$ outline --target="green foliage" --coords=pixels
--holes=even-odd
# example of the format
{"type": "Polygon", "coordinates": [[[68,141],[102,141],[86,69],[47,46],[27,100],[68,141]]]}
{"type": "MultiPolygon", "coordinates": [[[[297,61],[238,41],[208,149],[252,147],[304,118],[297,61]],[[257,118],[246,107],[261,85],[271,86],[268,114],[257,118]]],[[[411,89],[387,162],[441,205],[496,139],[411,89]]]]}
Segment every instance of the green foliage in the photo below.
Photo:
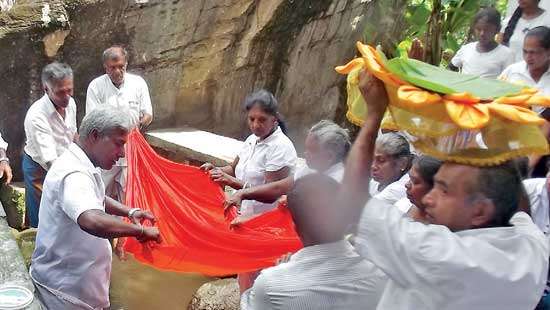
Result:
{"type": "Polygon", "coordinates": [[[507,0],[410,0],[405,11],[405,21],[407,25],[403,38],[397,49],[399,54],[403,54],[410,46],[412,39],[417,38],[421,39],[426,47],[425,54],[425,60],[430,63],[439,65],[449,60],[442,56],[445,50],[447,55],[450,51],[455,52],[459,49],[461,45],[472,39],[471,22],[477,11],[484,6],[491,6],[496,7],[499,11],[505,12],[507,0]]]}

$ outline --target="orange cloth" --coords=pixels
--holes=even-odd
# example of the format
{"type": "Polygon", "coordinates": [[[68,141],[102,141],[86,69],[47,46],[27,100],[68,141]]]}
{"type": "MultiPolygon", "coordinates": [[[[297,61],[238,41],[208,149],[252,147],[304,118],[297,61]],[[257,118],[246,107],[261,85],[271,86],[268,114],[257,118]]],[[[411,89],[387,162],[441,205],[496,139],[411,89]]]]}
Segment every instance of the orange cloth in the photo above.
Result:
{"type": "Polygon", "coordinates": [[[137,130],[130,133],[127,146],[128,172],[126,202],[129,206],[151,211],[157,218],[157,224],[163,240],[161,244],[149,243],[141,244],[134,238],[128,238],[124,247],[126,251],[133,254],[138,261],[160,269],[181,272],[194,272],[216,276],[228,275],[256,270],[272,266],[276,260],[286,253],[298,251],[302,245],[294,229],[294,225],[289,210],[281,206],[235,228],[230,228],[229,224],[235,212],[228,218],[224,218],[223,209],[224,193],[216,183],[212,182],[206,173],[195,167],[172,162],[157,155],[137,130]]]}

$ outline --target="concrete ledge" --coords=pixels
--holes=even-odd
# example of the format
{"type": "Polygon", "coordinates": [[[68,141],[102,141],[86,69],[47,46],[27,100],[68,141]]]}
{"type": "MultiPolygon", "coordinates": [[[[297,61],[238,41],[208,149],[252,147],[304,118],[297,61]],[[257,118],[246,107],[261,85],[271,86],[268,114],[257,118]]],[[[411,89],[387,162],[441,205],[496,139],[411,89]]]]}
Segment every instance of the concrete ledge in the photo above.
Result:
{"type": "Polygon", "coordinates": [[[198,165],[206,162],[210,162],[217,166],[221,166],[229,164],[235,159],[242,147],[243,142],[238,140],[222,136],[208,132],[186,127],[182,128],[168,129],[154,131],[146,133],[146,139],[153,148],[161,155],[171,160],[194,165],[198,165]]]}
{"type": "MultiPolygon", "coordinates": [[[[0,216],[0,286],[9,285],[17,285],[25,287],[33,292],[35,291],[34,286],[30,277],[23,258],[9,226],[5,218],[0,216]]],[[[37,310],[42,309],[36,296],[33,304],[25,309],[37,310]]]]}

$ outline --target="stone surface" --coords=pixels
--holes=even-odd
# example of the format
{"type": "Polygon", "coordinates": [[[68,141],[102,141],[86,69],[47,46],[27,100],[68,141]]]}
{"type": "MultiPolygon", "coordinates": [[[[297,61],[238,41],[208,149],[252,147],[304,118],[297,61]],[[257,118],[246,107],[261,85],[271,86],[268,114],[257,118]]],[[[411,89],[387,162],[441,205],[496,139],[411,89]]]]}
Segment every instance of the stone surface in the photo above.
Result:
{"type": "Polygon", "coordinates": [[[209,282],[201,286],[193,296],[191,303],[189,305],[188,310],[201,310],[205,309],[216,310],[238,310],[240,307],[240,297],[238,284],[236,279],[231,278],[209,282]]]}
{"type": "Polygon", "coordinates": [[[182,128],[178,129],[172,129],[152,131],[146,134],[147,141],[155,148],[162,150],[158,153],[174,161],[200,164],[205,162],[209,162],[217,166],[224,166],[232,163],[235,158],[242,147],[243,142],[211,133],[190,128],[182,128]],[[219,147],[223,144],[223,148],[219,147]]]}
{"type": "Polygon", "coordinates": [[[6,215],[6,219],[10,227],[17,229],[22,229],[24,225],[25,213],[25,191],[23,183],[14,183],[9,185],[0,185],[0,205],[2,205],[6,215]]]}
{"type": "MultiPolygon", "coordinates": [[[[0,286],[9,285],[15,285],[22,286],[34,292],[34,286],[31,280],[24,261],[10,228],[7,223],[6,219],[0,216],[0,286]]],[[[25,309],[33,310],[37,310],[41,309],[40,303],[36,297],[31,305],[25,309]]]]}
{"type": "Polygon", "coordinates": [[[241,104],[246,95],[259,88],[265,88],[275,93],[280,102],[281,111],[288,121],[290,136],[300,149],[307,128],[320,119],[329,118],[343,124],[345,111],[345,77],[336,74],[332,68],[346,62],[355,55],[354,42],[366,36],[368,42],[395,43],[400,35],[399,22],[405,0],[375,0],[364,3],[360,0],[148,0],[121,0],[117,1],[95,0],[18,0],[12,10],[0,13],[0,81],[3,88],[0,97],[0,130],[11,145],[8,152],[12,159],[16,178],[20,178],[19,157],[24,141],[23,120],[28,106],[42,94],[39,76],[41,68],[51,60],[68,62],[75,69],[75,96],[80,120],[84,114],[86,89],[91,80],[102,73],[101,51],[114,43],[127,45],[130,55],[129,70],[142,75],[150,85],[155,117],[152,128],[164,128],[188,126],[242,139],[248,134],[241,104]]]}

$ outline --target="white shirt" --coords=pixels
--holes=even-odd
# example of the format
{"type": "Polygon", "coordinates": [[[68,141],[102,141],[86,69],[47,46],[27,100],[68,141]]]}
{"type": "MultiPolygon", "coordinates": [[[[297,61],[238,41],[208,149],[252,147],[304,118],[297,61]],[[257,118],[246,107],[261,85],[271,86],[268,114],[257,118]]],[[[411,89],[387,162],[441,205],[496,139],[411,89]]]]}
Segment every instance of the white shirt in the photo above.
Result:
{"type": "Polygon", "coordinates": [[[1,132],[0,134],[0,149],[4,150],[5,151],[7,150],[8,144],[2,137],[1,132]]]}
{"type": "MultiPolygon", "coordinates": [[[[506,81],[531,87],[538,89],[541,95],[550,96],[550,70],[547,70],[541,77],[538,82],[534,81],[529,72],[525,61],[521,61],[511,65],[504,70],[499,78],[506,81]]],[[[532,109],[538,113],[542,112],[545,109],[540,107],[536,107],[532,109]]]]}
{"type": "Polygon", "coordinates": [[[476,49],[478,42],[472,42],[461,47],[450,62],[455,66],[459,68],[461,73],[474,75],[484,78],[489,78],[496,79],[501,74],[503,70],[514,62],[514,54],[508,47],[499,44],[496,48],[488,52],[480,52],[476,49]]]}
{"type": "MultiPolygon", "coordinates": [[[[515,62],[523,61],[523,49],[524,39],[528,31],[529,30],[539,26],[543,26],[550,27],[550,14],[547,10],[544,13],[533,19],[527,20],[521,17],[518,21],[509,42],[509,46],[514,54],[514,58],[515,62]]],[[[504,31],[511,17],[510,15],[503,23],[501,31],[505,32],[504,31]]]]}
{"type": "Polygon", "coordinates": [[[532,179],[523,180],[523,184],[529,198],[531,206],[531,216],[534,222],[546,236],[550,231],[549,196],[548,198],[547,179],[545,178],[534,178],[532,179]]]}
{"type": "Polygon", "coordinates": [[[514,226],[469,230],[453,233],[447,227],[439,225],[427,225],[411,220],[398,210],[376,199],[372,199],[363,210],[356,240],[358,252],[377,266],[390,278],[377,309],[385,309],[461,310],[465,309],[504,310],[534,309],[543,293],[548,269],[549,245],[545,237],[535,225],[527,214],[520,212],[514,215],[510,222],[514,226]]]}
{"type": "Polygon", "coordinates": [[[72,144],[67,151],[52,166],[45,178],[39,213],[39,224],[35,250],[32,257],[31,275],[34,280],[54,294],[63,298],[86,304],[92,309],[101,309],[109,306],[109,299],[108,295],[111,269],[111,247],[108,240],[94,236],[81,229],[77,222],[79,215],[88,210],[104,210],[105,188],[99,169],[93,166],[90,160],[79,146],[72,144]]]}
{"type": "MultiPolygon", "coordinates": [[[[239,160],[235,170],[235,175],[237,179],[247,183],[251,186],[258,186],[266,183],[265,176],[265,172],[275,172],[280,170],[285,167],[289,167],[292,174],[297,160],[297,155],[293,144],[279,127],[269,136],[261,141],[254,135],[250,135],[244,142],[243,147],[238,156],[239,160]]],[[[244,200],[241,205],[241,215],[246,216],[259,214],[269,210],[275,207],[276,203],[269,204],[251,200],[244,200]]]]}
{"type": "Polygon", "coordinates": [[[88,87],[86,101],[86,114],[94,109],[99,105],[104,104],[108,104],[114,107],[128,109],[130,112],[130,118],[133,126],[138,126],[141,114],[148,114],[152,116],[153,112],[148,87],[145,81],[142,77],[129,73],[125,73],[124,77],[124,81],[119,88],[115,87],[107,74],[98,77],[91,82],[88,87]]]}
{"type": "Polygon", "coordinates": [[[370,196],[377,199],[393,205],[403,198],[406,198],[406,189],[405,185],[409,180],[409,174],[405,173],[400,179],[392,183],[387,186],[381,191],[378,190],[379,183],[371,179],[369,186],[369,190],[370,196]]]}
{"type": "Polygon", "coordinates": [[[342,309],[375,309],[382,294],[387,278],[382,272],[371,263],[361,258],[347,240],[333,243],[311,246],[302,249],[293,255],[288,262],[263,270],[256,280],[252,288],[246,291],[241,298],[241,310],[284,309],[294,309],[298,310],[307,309],[323,310],[342,309]]]}
{"type": "Polygon", "coordinates": [[[56,110],[54,105],[46,94],[41,98],[33,103],[27,112],[24,123],[26,138],[26,143],[24,149],[25,153],[47,170],[47,162],[51,163],[60,156],[61,156],[72,142],[77,131],[76,120],[76,106],[74,100],[71,98],[68,105],[65,109],[65,118],[63,119],[61,115],[56,110]]]}
{"type": "Polygon", "coordinates": [[[399,200],[394,204],[402,213],[407,214],[414,205],[412,203],[407,197],[403,198],[402,198],[399,200]]]}
{"type": "MultiPolygon", "coordinates": [[[[343,162],[338,162],[322,173],[322,174],[330,177],[336,181],[340,183],[342,182],[344,174],[345,168],[345,164],[344,166],[343,162]]],[[[315,170],[310,168],[306,165],[298,169],[294,175],[294,179],[296,180],[310,174],[318,172],[315,170]]]]}
{"type": "MultiPolygon", "coordinates": [[[[504,20],[509,20],[511,16],[514,12],[518,6],[518,0],[508,0],[507,3],[506,15],[506,19],[504,20]]],[[[548,0],[541,0],[539,3],[539,7],[549,12],[550,8],[550,1],[548,0]]],[[[506,24],[503,24],[503,28],[502,31],[504,31],[504,27],[506,27],[506,24]]]]}

